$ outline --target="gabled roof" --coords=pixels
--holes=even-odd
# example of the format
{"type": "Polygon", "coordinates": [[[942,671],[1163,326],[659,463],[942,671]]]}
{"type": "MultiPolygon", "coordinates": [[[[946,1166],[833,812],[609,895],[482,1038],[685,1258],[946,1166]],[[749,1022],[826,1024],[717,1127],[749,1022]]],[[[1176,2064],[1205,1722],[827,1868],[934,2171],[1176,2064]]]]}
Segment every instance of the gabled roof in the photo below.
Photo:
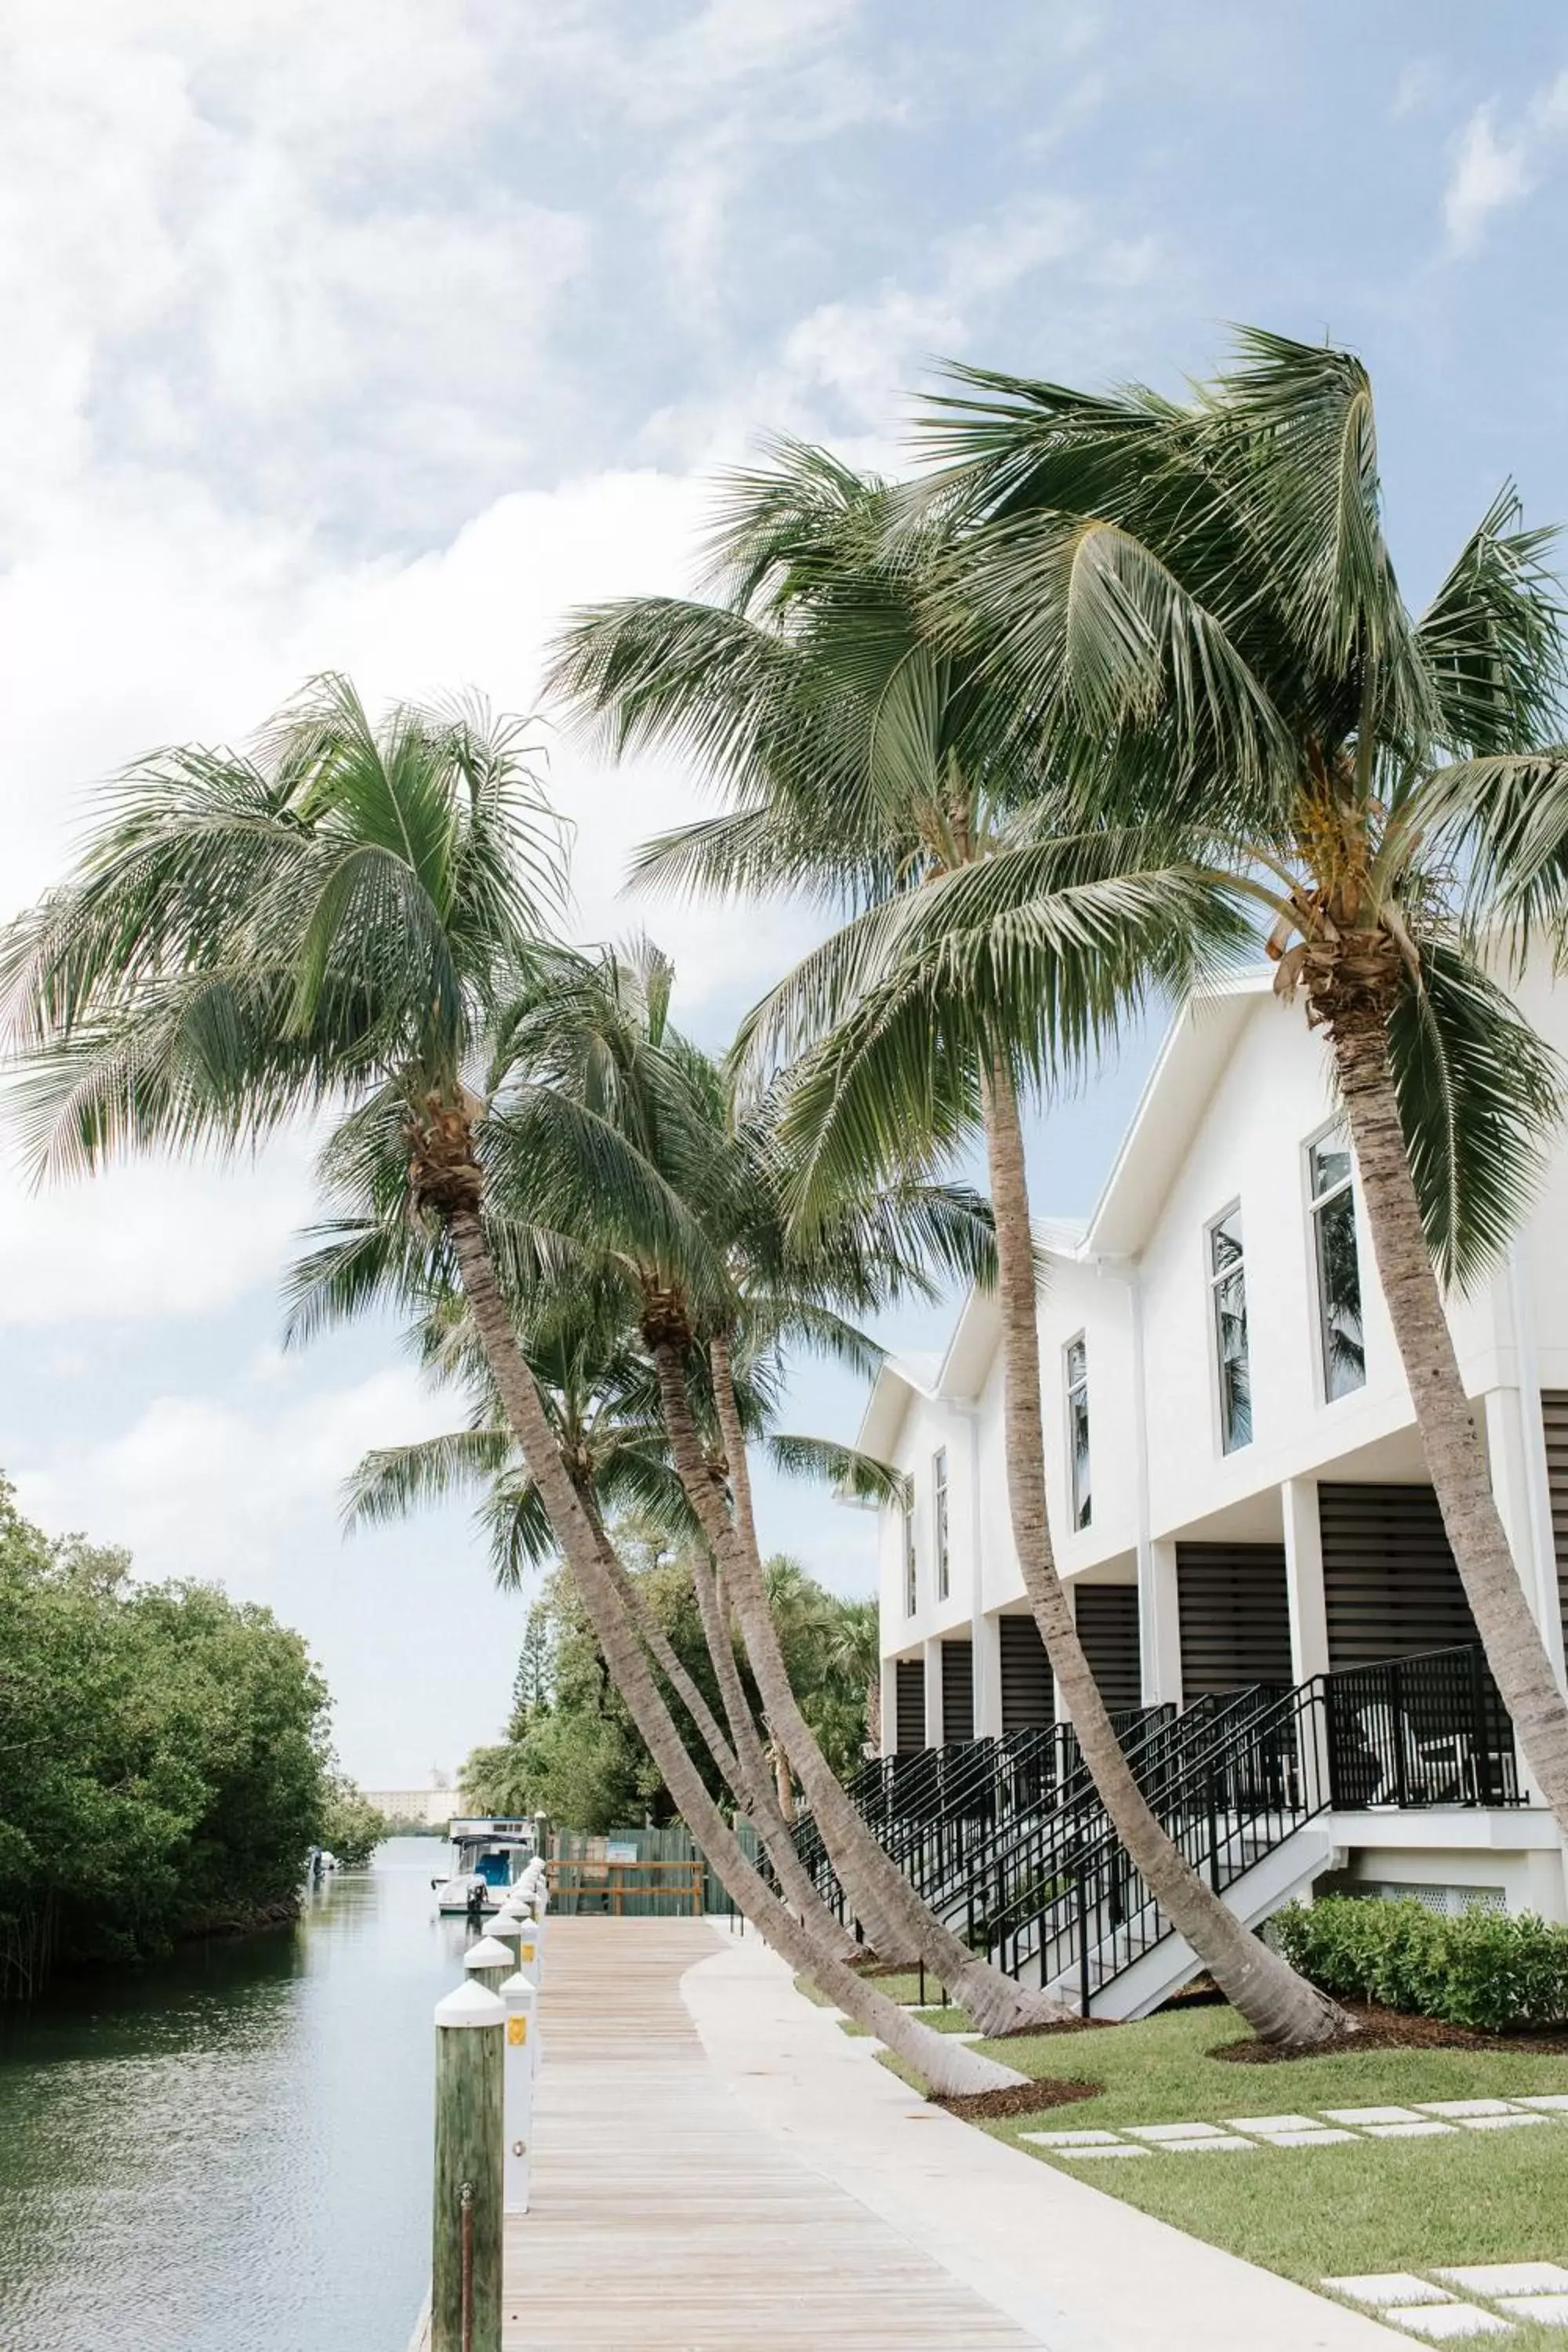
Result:
{"type": "MultiPolygon", "coordinates": [[[[1172,1022],[1089,1221],[1037,1220],[1037,1243],[1047,1257],[1078,1263],[1136,1256],[1144,1245],[1177,1171],[1188,1151],[1242,1029],[1258,1002],[1273,989],[1273,967],[1263,965],[1242,971],[1184,1003],[1172,1022]]],[[[871,1388],[857,1442],[862,1451],[888,1459],[911,1396],[973,1405],[984,1386],[1001,1335],[994,1298],[973,1289],[964,1300],[945,1352],[886,1358],[871,1388]]]]}
{"type": "Polygon", "coordinates": [[[1184,1004],[1172,1022],[1086,1231],[1083,1256],[1125,1258],[1142,1249],[1176,1172],[1186,1155],[1238,1037],[1258,999],[1272,992],[1273,968],[1267,965],[1248,969],[1184,1004]]]}
{"type": "MultiPolygon", "coordinates": [[[[883,1361],[871,1390],[856,1443],[860,1450],[883,1458],[894,1442],[911,1394],[962,1404],[973,1404],[983,1388],[1000,1338],[1000,1322],[994,1294],[972,1287],[964,1299],[945,1351],[888,1356],[883,1361]]],[[[1076,1259],[1080,1253],[1085,1229],[1081,1221],[1054,1219],[1036,1223],[1037,1244],[1049,1258],[1076,1259]]]]}

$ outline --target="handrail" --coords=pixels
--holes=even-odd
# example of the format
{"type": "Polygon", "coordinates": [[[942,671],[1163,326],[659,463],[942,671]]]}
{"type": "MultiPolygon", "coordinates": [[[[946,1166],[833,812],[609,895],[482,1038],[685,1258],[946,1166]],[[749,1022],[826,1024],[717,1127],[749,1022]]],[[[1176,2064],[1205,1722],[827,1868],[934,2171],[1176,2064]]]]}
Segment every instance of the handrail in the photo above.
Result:
{"type": "MultiPolygon", "coordinates": [[[[1261,1685],[1199,1699],[1179,1715],[1170,1707],[1131,1710],[1112,1719],[1139,1787],[1164,1830],[1218,1893],[1326,1807],[1515,1806],[1523,1802],[1511,1727],[1479,1645],[1468,1645],[1319,1675],[1290,1689],[1261,1685]]],[[[1043,1982],[1070,1979],[1089,2000],[1169,1929],[1107,1818],[1069,1724],[883,1759],[856,1780],[865,1818],[924,1899],[1010,1973],[1038,1965],[1043,1982]]],[[[823,1897],[844,1917],[844,1898],[815,1821],[802,1814],[796,1845],[823,1897]]]]}
{"type": "MultiPolygon", "coordinates": [[[[1143,1791],[1169,1837],[1219,1894],[1318,1814],[1348,1801],[1350,1780],[1371,1769],[1390,1792],[1381,1801],[1401,1804],[1512,1805],[1521,1801],[1510,1725],[1478,1645],[1317,1675],[1283,1693],[1258,1687],[1237,1694],[1212,1717],[1207,1735],[1143,1791]],[[1361,1748],[1350,1747],[1346,1727],[1353,1723],[1361,1748]]],[[[1170,1931],[1157,1903],[1104,1816],[1071,1809],[1043,1822],[1031,1854],[1032,1873],[988,1917],[971,1916],[972,1939],[1012,1974],[1032,1963],[1043,1983],[1073,1981],[1086,2014],[1095,1995],[1170,1931]]]]}

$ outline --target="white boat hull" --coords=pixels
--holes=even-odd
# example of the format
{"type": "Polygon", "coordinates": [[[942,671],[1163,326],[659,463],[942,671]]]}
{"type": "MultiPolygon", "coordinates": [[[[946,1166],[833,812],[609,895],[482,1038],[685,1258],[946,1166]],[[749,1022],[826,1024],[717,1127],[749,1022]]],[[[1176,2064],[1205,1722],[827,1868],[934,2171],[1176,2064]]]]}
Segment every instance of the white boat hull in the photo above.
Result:
{"type": "Polygon", "coordinates": [[[465,1877],[450,1879],[438,1885],[436,1890],[437,1910],[444,1915],[467,1915],[476,1884],[483,1887],[484,1898],[482,1907],[488,1914],[500,1908],[499,1892],[481,1880],[465,1877]]]}

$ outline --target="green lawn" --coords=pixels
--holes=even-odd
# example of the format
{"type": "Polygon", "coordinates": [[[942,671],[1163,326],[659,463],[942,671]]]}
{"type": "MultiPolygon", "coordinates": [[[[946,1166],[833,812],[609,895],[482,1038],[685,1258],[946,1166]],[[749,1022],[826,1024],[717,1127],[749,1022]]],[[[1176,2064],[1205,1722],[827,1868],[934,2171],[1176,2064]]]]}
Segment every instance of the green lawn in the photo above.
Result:
{"type": "MultiPolygon", "coordinates": [[[[1555,2122],[1536,2129],[1306,2149],[1255,2149],[1250,2153],[1077,2165],[1026,2145],[1026,2151],[1191,2232],[1316,2288],[1325,2275],[1507,2260],[1568,2260],[1568,2124],[1555,2122]]],[[[1245,2031],[1227,2008],[1178,2010],[1131,2027],[976,2045],[1024,2073],[1103,2083],[1102,2094],[1068,2107],[977,2126],[1016,2143],[1024,2131],[1227,2117],[1438,2099],[1568,2092],[1568,2058],[1450,2051],[1377,2051],[1264,2066],[1234,2065],[1205,2054],[1245,2031]]],[[[1518,2328],[1507,2341],[1520,2352],[1568,2346],[1568,2329],[1518,2328]]]]}
{"type": "MultiPolygon", "coordinates": [[[[867,1979],[870,1987],[898,2003],[907,2005],[916,2002],[920,1993],[920,1979],[912,1972],[867,1979]]],[[[921,2012],[925,2021],[938,2031],[957,2032],[972,2030],[966,2012],[951,2003],[943,2007],[931,2008],[921,2012]]],[[[795,1989],[818,2006],[834,2006],[805,1976],[795,1978],[795,1989]]],[[[841,2030],[852,2036],[861,2036],[865,2030],[852,2021],[842,2020],[841,2030]]]]}

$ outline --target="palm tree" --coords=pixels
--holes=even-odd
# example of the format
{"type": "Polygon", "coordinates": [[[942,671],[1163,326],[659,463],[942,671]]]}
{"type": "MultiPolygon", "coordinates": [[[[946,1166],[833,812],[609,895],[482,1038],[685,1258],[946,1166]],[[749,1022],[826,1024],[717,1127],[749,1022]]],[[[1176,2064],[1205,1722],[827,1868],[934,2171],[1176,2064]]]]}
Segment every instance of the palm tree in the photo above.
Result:
{"type": "MultiPolygon", "coordinates": [[[[912,2021],[816,1942],[752,1871],[679,1736],[565,1465],[515,1331],[485,1222],[486,1161],[500,1138],[529,1128],[610,1167],[626,1156],[614,1132],[547,1104],[486,1100],[474,1092],[478,1048],[496,1011],[545,952],[544,929],[563,887],[557,827],[531,777],[520,730],[474,707],[395,709],[376,727],[344,680],[322,679],[277,718],[249,756],[200,749],[157,753],[122,779],[71,878],[14,929],[5,959],[13,1034],[27,1058],[36,1163],[95,1167],[124,1149],[251,1146],[292,1115],[339,1108],[399,1130],[411,1217],[447,1250],[495,1384],[621,1696],[688,1823],[742,1910],[790,1962],[936,2085],[964,2090],[1014,2078],[912,2021]]],[[[660,1201],[624,1171],[616,1197],[657,1219],[660,1201]]]]}
{"type": "MultiPolygon", "coordinates": [[[[810,1251],[788,1238],[777,1157],[765,1118],[728,1123],[722,1086],[714,1064],[669,1025],[670,967],[647,947],[634,960],[606,955],[571,989],[552,986],[505,1028],[507,1050],[531,1081],[575,1089],[580,1108],[611,1122],[680,1200],[701,1242],[679,1265],[667,1250],[623,1252],[627,1278],[637,1286],[641,1338],[656,1371],[671,1461],[734,1610],[770,1726],[805,1789],[826,1845],[858,1917],[879,1953],[918,1956],[988,2033],[1061,2016],[1061,2004],[1027,1992],[973,1952],[931,1913],[884,1852],[833,1772],[796,1698],[773,1622],[750,1504],[745,1430],[734,1379],[735,1354],[799,1337],[866,1364],[874,1355],[832,1304],[865,1306],[918,1276],[916,1245],[936,1237],[948,1251],[973,1243],[979,1221],[961,1196],[914,1185],[872,1200],[839,1198],[812,1229],[810,1251]],[[706,1375],[721,1449],[707,1444],[693,1376],[706,1375]]],[[[742,1762],[757,1781],[763,1759],[751,1748],[749,1715],[733,1675],[725,1610],[698,1565],[698,1594],[742,1762]]],[[[531,1193],[532,1164],[517,1171],[520,1187],[531,1193]]]]}
{"type": "MultiPolygon", "coordinates": [[[[629,1341],[627,1304],[609,1282],[570,1281],[558,1273],[543,1299],[512,1310],[519,1339],[576,1491],[598,1530],[628,1511],[665,1533],[689,1571],[733,1747],[605,1535],[604,1557],[644,1645],[687,1713],[764,1846],[786,1899],[825,1944],[851,1958],[857,1946],[820,1900],[788,1832],[787,1781],[772,1802],[767,1770],[705,1554],[703,1535],[674,1471],[653,1371],[629,1341]]],[[[379,1523],[464,1488],[480,1492],[499,1582],[511,1587],[557,1556],[553,1531],[474,1346],[460,1300],[444,1298],[419,1328],[422,1360],[476,1397],[468,1427],[367,1454],[352,1479],[348,1507],[351,1522],[379,1523]]],[[[773,1461],[790,1474],[847,1482],[867,1495],[902,1489],[896,1473],[842,1444],[763,1427],[774,1405],[769,1383],[743,1378],[738,1402],[747,1429],[759,1432],[773,1461]]],[[[343,1246],[361,1247],[363,1223],[353,1220],[295,1272],[293,1332],[318,1329],[331,1314],[334,1283],[343,1246]]]]}
{"type": "Polygon", "coordinates": [[[655,739],[684,747],[737,805],[645,850],[640,875],[668,887],[804,891],[850,917],[751,1017],[743,1043],[758,1063],[798,1055],[784,1127],[800,1154],[792,1173],[796,1222],[811,1228],[847,1181],[864,1186],[952,1146],[983,1122],[989,1164],[1004,1340],[1009,1502],[1026,1591],[1090,1771],[1117,1831],[1161,1906],[1263,2037],[1306,2045],[1341,2028],[1341,2014],[1242,1925],[1167,1839],[1133,1779],[1085,1656],[1055,1563],[1047,1513],[1032,1238],[1018,1111],[1019,1089],[1077,1068],[1129,1010],[1236,947],[1239,926],[1197,876],[1163,860],[1152,826],[1078,826],[1054,771],[1043,768],[991,677],[983,641],[961,639],[929,606],[955,557],[952,535],[935,526],[887,545],[901,510],[896,495],[818,452],[785,445],[772,470],[737,481],[718,541],[723,604],[636,599],[581,615],[560,645],[553,682],[618,751],[655,739]]]}
{"type": "Polygon", "coordinates": [[[1405,606],[1384,533],[1372,383],[1356,355],[1248,330],[1229,369],[1182,404],[1138,389],[1100,396],[969,370],[930,422],[948,470],[928,492],[962,514],[969,530],[950,603],[992,632],[1027,737],[1069,759],[1091,744],[1084,799],[1100,817],[1175,825],[1222,888],[1261,909],[1279,986],[1324,1034],[1358,1165],[1372,1245],[1447,1533],[1489,1661],[1539,1788],[1568,1830],[1568,1715],[1493,1499],[1486,1444],[1463,1386],[1442,1292],[1473,1279],[1501,1249],[1530,1195],[1563,1104],[1558,1066],[1492,978],[1478,918],[1522,952],[1534,928],[1568,940],[1568,747],[1563,746],[1564,643],[1546,531],[1526,530],[1511,488],[1494,499],[1423,614],[1405,606]]]}

